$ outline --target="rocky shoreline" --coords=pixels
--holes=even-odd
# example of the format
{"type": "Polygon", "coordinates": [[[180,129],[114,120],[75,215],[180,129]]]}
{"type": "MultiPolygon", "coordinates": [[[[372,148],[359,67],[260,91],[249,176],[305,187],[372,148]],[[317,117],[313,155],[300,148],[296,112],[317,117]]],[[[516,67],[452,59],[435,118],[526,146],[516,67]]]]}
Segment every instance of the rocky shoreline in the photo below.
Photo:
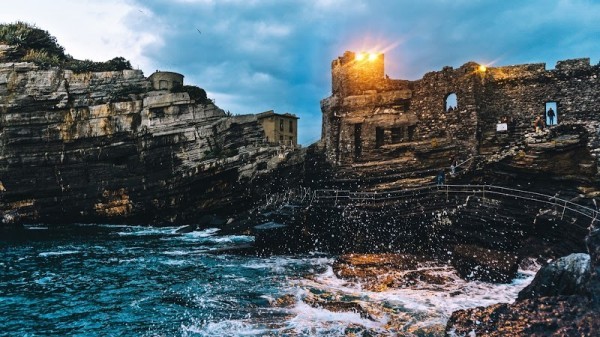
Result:
{"type": "Polygon", "coordinates": [[[590,256],[586,254],[573,254],[557,260],[547,265],[540,270],[531,284],[521,291],[516,301],[512,304],[502,303],[487,307],[481,307],[454,312],[446,327],[446,334],[453,336],[466,336],[473,334],[480,336],[593,336],[600,334],[599,308],[596,303],[598,294],[594,291],[600,281],[599,274],[591,272],[598,265],[590,265],[590,256]]]}
{"type": "MultiPolygon", "coordinates": [[[[357,68],[361,76],[355,76],[341,63],[352,62],[350,53],[333,63],[334,95],[322,101],[324,140],[303,150],[264,142],[264,132],[255,115],[231,115],[205,98],[201,99],[186,91],[155,88],[140,70],[82,72],[21,61],[13,46],[0,45],[0,227],[3,232],[18,232],[23,224],[42,223],[52,227],[67,223],[119,223],[153,225],[187,225],[181,232],[216,227],[227,233],[242,233],[256,236],[255,245],[247,250],[255,254],[288,254],[317,250],[341,255],[333,270],[340,278],[362,282],[370,292],[411,287],[417,284],[442,285],[449,280],[437,273],[451,266],[462,278],[497,283],[511,281],[523,260],[556,261],[543,268],[533,284],[514,303],[457,311],[445,327],[434,327],[434,331],[406,332],[419,335],[453,334],[458,335],[597,335],[600,294],[600,230],[595,216],[588,231],[589,214],[574,212],[566,204],[584,205],[593,211],[599,191],[597,175],[599,139],[594,107],[579,111],[576,106],[564,106],[578,113],[542,133],[532,133],[527,119],[534,103],[518,100],[521,87],[533,80],[567,88],[566,92],[579,92],[580,78],[594,78],[598,68],[581,59],[562,62],[555,73],[546,73],[543,67],[519,67],[521,73],[500,67],[486,75],[470,71],[476,64],[468,63],[456,70],[447,67],[416,82],[380,78],[371,89],[371,74],[357,68]],[[506,106],[517,105],[511,132],[498,132],[495,126],[506,106]],[[458,85],[461,109],[443,111],[441,98],[458,85]],[[434,185],[440,170],[457,169],[451,159],[459,157],[466,163],[439,186],[434,185]],[[515,197],[523,191],[551,197],[541,201],[515,197]],[[339,202],[340,191],[371,196],[339,202]],[[490,102],[486,92],[504,92],[503,104],[490,102]],[[451,193],[443,184],[483,188],[451,193]],[[394,199],[380,198],[398,190],[415,194],[394,199]],[[329,191],[331,198],[316,200],[309,191],[329,191]],[[479,108],[491,112],[479,116],[479,108]]],[[[314,295],[308,302],[328,310],[355,311],[366,317],[379,314],[343,300],[314,295]]],[[[597,90],[583,90],[594,103],[597,90]]],[[[399,315],[393,325],[399,328],[404,321],[399,315]]],[[[545,93],[535,92],[540,103],[545,93]]]]}

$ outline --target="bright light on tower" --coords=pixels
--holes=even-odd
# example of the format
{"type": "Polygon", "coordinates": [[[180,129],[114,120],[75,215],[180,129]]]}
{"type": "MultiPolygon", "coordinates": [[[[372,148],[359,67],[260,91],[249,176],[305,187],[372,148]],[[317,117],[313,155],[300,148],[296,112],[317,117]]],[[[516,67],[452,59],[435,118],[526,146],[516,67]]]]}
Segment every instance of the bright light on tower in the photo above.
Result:
{"type": "Polygon", "coordinates": [[[378,55],[375,53],[369,53],[368,58],[369,61],[375,61],[377,59],[378,55]]]}
{"type": "Polygon", "coordinates": [[[366,54],[362,52],[355,54],[355,60],[357,61],[361,61],[365,59],[366,58],[366,54]]]}

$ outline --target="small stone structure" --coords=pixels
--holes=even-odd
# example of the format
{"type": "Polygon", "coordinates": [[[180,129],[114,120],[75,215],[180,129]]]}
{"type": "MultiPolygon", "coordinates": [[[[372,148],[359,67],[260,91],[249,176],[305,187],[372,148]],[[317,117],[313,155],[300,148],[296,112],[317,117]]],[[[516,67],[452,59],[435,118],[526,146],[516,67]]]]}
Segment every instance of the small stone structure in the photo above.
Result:
{"type": "Polygon", "coordinates": [[[299,119],[296,115],[288,113],[282,114],[275,113],[273,110],[270,110],[259,114],[258,113],[257,118],[259,122],[263,127],[267,142],[290,146],[297,146],[297,120],[299,119]]]}
{"type": "Polygon", "coordinates": [[[152,84],[153,90],[171,90],[171,89],[183,86],[184,75],[175,72],[159,71],[158,70],[147,78],[152,84]]]}
{"type": "Polygon", "coordinates": [[[332,62],[332,95],[320,102],[323,116],[322,142],[325,147],[328,161],[338,165],[377,161],[404,160],[397,167],[414,170],[417,162],[429,167],[448,165],[449,158],[458,155],[465,158],[481,154],[490,155],[500,154],[503,144],[522,142],[526,134],[533,132],[533,122],[538,115],[545,119],[546,103],[555,103],[561,124],[578,123],[585,126],[592,136],[600,124],[600,65],[591,66],[589,58],[559,61],[555,69],[545,70],[545,63],[498,67],[488,67],[471,61],[456,69],[449,67],[425,74],[422,79],[413,81],[390,79],[384,72],[384,54],[376,54],[366,57],[348,51],[332,62]]]}

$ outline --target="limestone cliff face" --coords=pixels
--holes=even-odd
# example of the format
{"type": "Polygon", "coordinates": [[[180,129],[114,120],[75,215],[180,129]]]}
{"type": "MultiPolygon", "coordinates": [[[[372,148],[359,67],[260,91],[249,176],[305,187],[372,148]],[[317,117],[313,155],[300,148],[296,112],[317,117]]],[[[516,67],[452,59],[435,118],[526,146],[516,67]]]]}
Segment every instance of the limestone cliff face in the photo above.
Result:
{"type": "Polygon", "coordinates": [[[150,83],[139,70],[74,74],[71,70],[58,69],[42,70],[32,63],[0,63],[0,208],[3,223],[117,221],[152,223],[172,222],[194,223],[199,215],[227,209],[229,213],[243,208],[253,184],[242,184],[278,167],[286,155],[281,149],[263,143],[263,131],[254,116],[230,116],[212,103],[196,103],[186,92],[174,93],[164,90],[153,91],[150,83]]]}

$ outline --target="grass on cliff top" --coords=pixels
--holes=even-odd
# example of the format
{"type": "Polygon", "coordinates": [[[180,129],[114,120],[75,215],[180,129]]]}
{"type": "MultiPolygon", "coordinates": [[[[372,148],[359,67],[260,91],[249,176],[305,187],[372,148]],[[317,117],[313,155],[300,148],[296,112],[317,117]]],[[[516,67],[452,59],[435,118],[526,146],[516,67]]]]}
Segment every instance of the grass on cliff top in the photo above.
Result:
{"type": "Polygon", "coordinates": [[[8,61],[17,62],[23,61],[28,62],[32,62],[45,69],[52,67],[60,67],[72,70],[77,73],[107,71],[118,71],[132,69],[130,62],[122,57],[116,57],[110,60],[103,62],[98,62],[90,60],[78,60],[65,53],[64,47],[57,43],[57,39],[47,31],[39,28],[34,25],[19,21],[14,23],[0,24],[0,43],[9,45],[16,48],[8,55],[4,56],[8,61]]]}

